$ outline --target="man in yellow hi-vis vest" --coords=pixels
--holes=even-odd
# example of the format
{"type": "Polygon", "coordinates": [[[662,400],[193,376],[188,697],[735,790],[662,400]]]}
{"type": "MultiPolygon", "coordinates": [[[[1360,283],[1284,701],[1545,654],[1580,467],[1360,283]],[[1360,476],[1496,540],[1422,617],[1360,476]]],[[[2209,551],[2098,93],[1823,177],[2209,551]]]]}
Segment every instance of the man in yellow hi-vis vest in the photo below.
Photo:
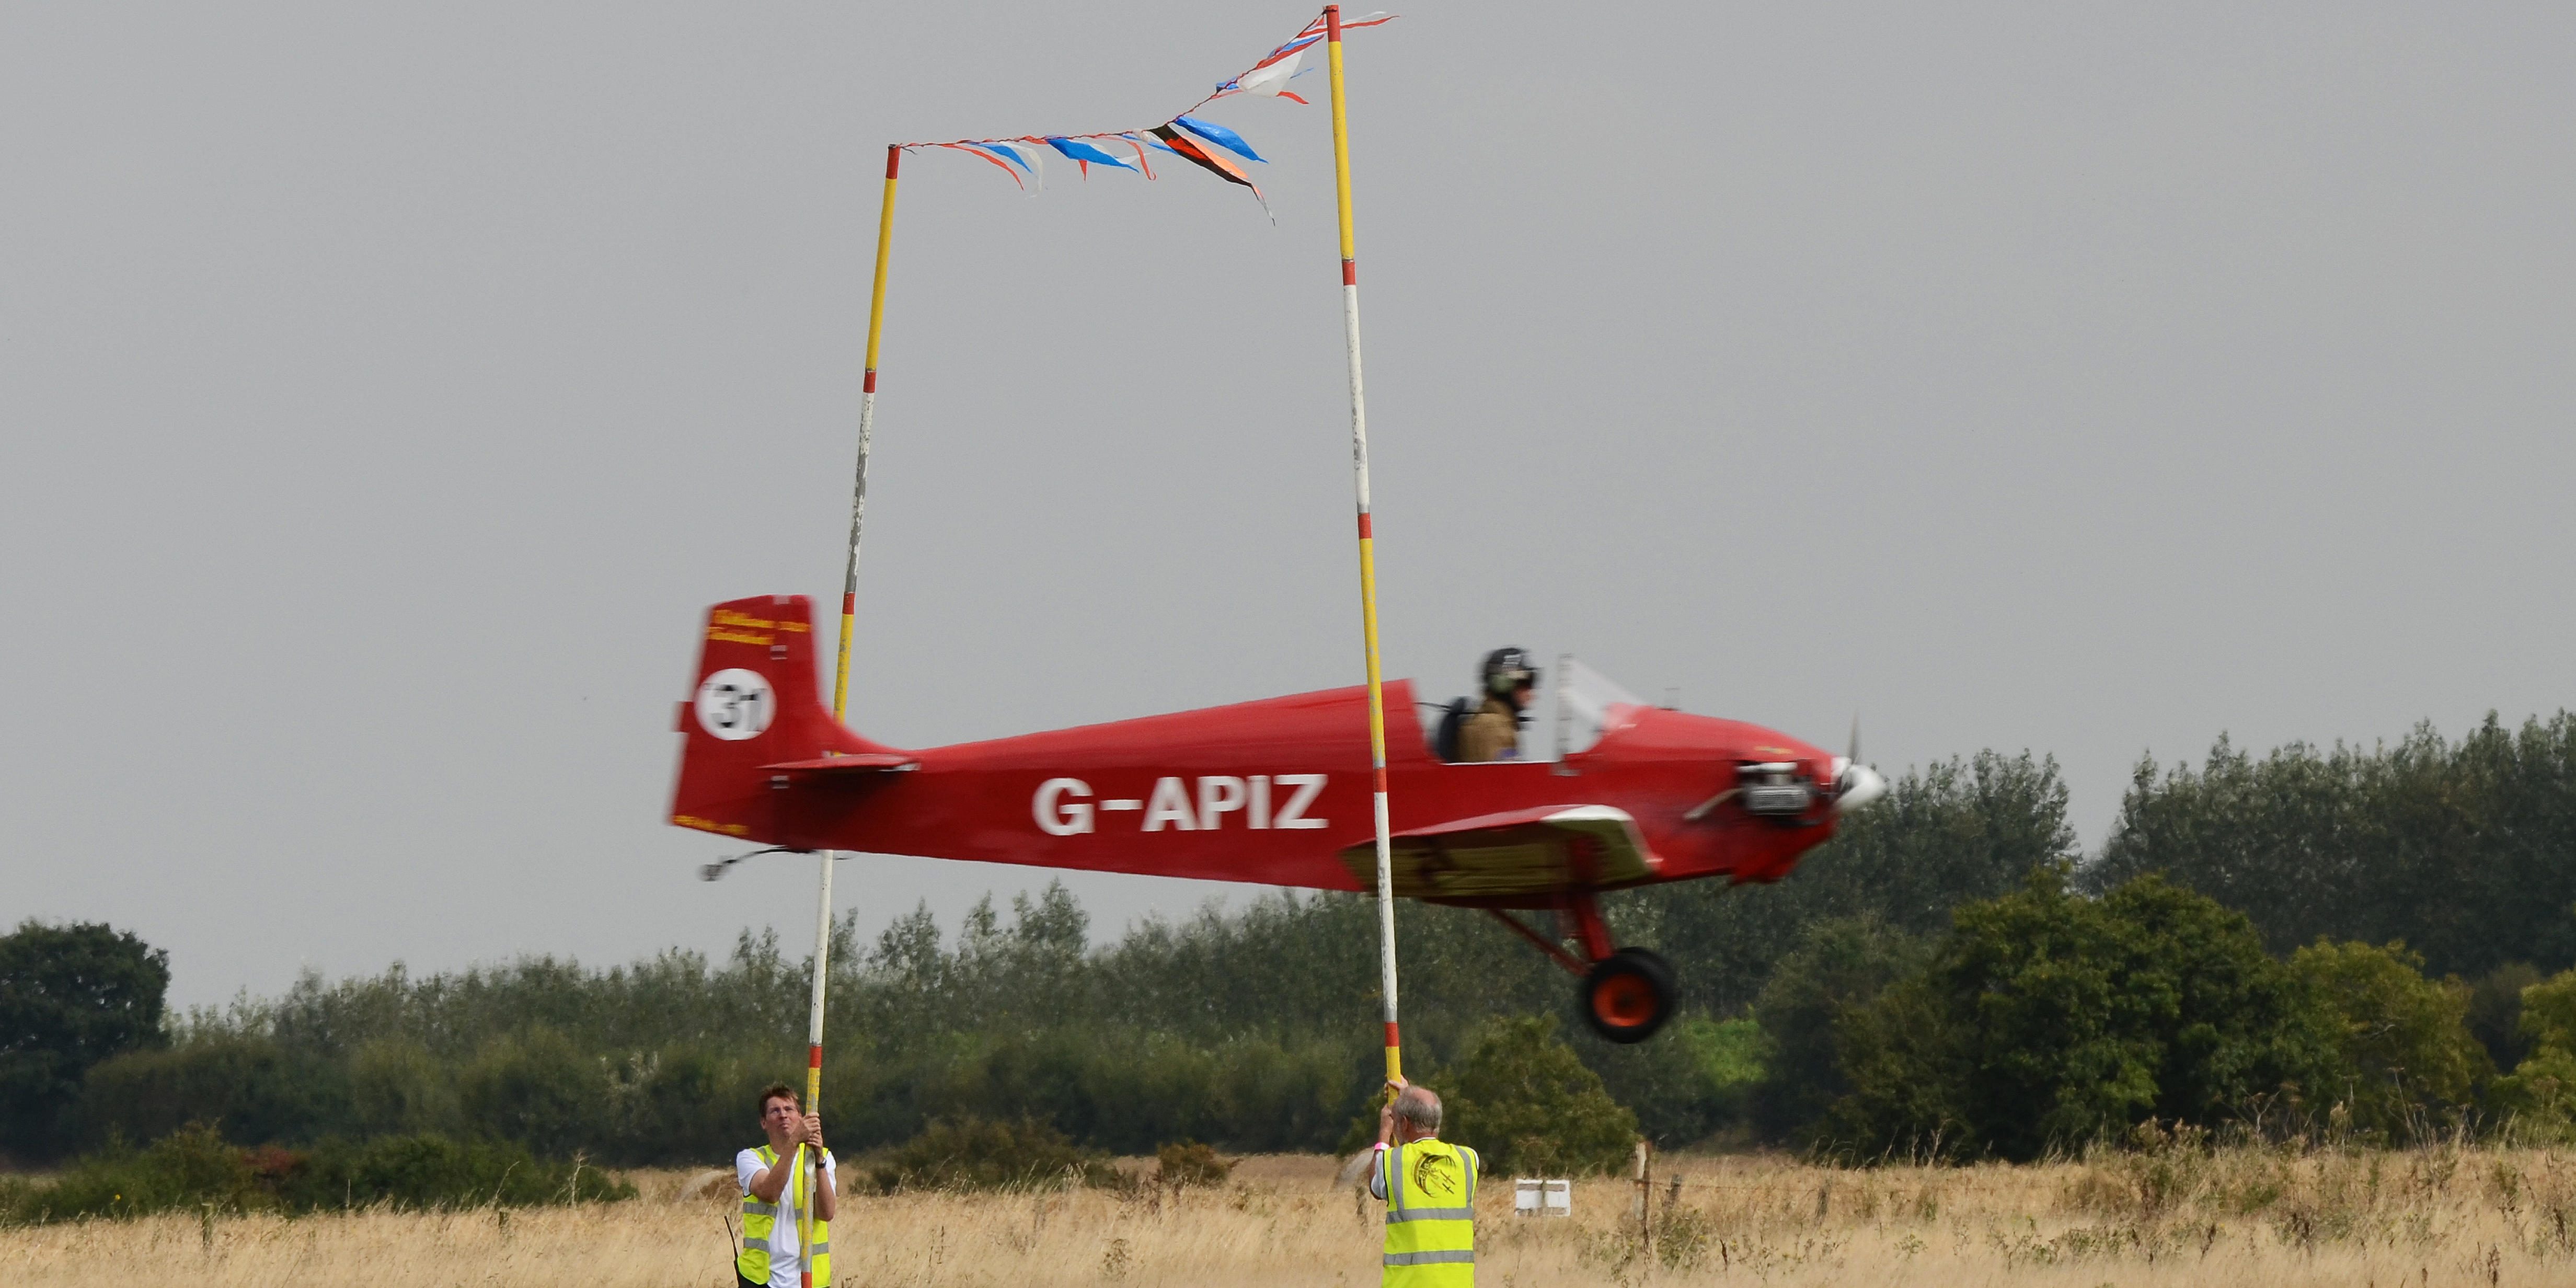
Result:
{"type": "Polygon", "coordinates": [[[813,1210],[812,1283],[818,1288],[830,1284],[828,1222],[836,1216],[836,1175],[831,1154],[823,1149],[819,1116],[802,1114],[798,1094],[784,1082],[765,1087],[760,1096],[760,1119],[768,1143],[736,1155],[737,1178],[743,1191],[742,1248],[737,1260],[738,1288],[799,1288],[806,1253],[799,1243],[799,1201],[810,1195],[813,1210]],[[820,1151],[822,1184],[814,1185],[810,1151],[820,1151]]]}
{"type": "Polygon", "coordinates": [[[1472,1288],[1474,1280],[1473,1223],[1480,1162],[1473,1149],[1436,1140],[1443,1110],[1436,1093],[1397,1080],[1388,1085],[1398,1094],[1382,1109],[1378,1145],[1369,1185],[1370,1194],[1387,1202],[1382,1281],[1385,1288],[1472,1288]]]}

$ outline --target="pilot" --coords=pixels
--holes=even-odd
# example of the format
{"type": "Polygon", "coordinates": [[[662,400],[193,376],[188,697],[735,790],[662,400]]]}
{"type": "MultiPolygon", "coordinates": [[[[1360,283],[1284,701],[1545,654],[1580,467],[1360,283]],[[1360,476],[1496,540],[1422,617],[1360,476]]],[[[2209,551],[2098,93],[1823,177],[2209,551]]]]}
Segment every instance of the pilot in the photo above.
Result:
{"type": "Polygon", "coordinates": [[[1459,730],[1457,749],[1459,762],[1485,762],[1518,758],[1519,729],[1538,677],[1524,649],[1506,647],[1491,652],[1482,664],[1483,700],[1481,708],[1463,722],[1459,730]]]}

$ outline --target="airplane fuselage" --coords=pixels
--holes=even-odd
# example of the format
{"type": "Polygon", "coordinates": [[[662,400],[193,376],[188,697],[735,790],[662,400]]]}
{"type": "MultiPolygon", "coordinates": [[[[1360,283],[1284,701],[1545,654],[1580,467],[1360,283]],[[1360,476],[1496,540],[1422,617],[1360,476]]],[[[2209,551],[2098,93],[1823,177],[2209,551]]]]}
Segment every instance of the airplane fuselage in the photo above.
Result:
{"type": "MultiPolygon", "coordinates": [[[[1365,888],[1350,852],[1374,841],[1365,689],[1354,687],[908,752],[870,744],[831,719],[814,700],[810,632],[797,614],[724,611],[708,631],[703,677],[772,690],[760,730],[710,717],[706,692],[680,712],[689,743],[672,819],[683,826],[784,846],[1344,890],[1365,888]]],[[[1619,810],[1633,820],[1639,862],[1588,874],[1578,869],[1534,877],[1542,884],[1604,887],[1725,875],[1737,880],[1775,880],[1833,832],[1836,813],[1828,798],[1793,816],[1756,816],[1724,800],[1746,766],[1790,767],[1807,782],[1827,785],[1842,766],[1821,749],[1758,726],[1644,706],[1612,707],[1594,744],[1559,761],[1439,762],[1419,737],[1410,682],[1386,684],[1390,818],[1397,834],[1558,807],[1619,810]]],[[[1448,901],[1547,907],[1545,893],[1507,887],[1452,895],[1448,901]]],[[[1444,891],[1415,884],[1416,897],[1440,897],[1444,891]]]]}

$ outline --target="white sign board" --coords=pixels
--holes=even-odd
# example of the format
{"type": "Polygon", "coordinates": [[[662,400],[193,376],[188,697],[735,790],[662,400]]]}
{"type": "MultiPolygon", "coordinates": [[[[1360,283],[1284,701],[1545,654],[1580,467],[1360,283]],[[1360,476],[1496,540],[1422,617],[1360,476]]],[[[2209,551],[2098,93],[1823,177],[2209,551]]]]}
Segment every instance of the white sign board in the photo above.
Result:
{"type": "Polygon", "coordinates": [[[1517,1216],[1571,1216],[1571,1181],[1563,1179],[1515,1178],[1514,1210],[1517,1216]]]}

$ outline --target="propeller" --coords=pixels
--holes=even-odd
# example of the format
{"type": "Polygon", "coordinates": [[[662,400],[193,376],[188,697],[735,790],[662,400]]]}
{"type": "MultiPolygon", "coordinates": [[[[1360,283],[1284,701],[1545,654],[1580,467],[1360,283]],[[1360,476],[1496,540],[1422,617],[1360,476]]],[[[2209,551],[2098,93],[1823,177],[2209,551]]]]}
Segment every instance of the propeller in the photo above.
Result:
{"type": "Polygon", "coordinates": [[[1846,812],[1866,805],[1884,795],[1887,789],[1886,779],[1862,762],[1860,722],[1856,713],[1852,723],[1847,756],[1842,761],[1843,767],[1837,777],[1835,804],[1836,812],[1846,812]]]}

